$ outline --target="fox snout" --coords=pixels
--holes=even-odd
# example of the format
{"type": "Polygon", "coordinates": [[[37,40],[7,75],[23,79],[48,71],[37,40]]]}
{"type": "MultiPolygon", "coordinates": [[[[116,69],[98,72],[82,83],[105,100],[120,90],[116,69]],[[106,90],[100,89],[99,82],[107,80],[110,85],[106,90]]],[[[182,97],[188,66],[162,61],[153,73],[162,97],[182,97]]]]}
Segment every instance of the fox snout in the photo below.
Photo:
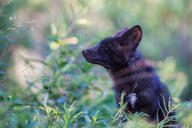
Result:
{"type": "Polygon", "coordinates": [[[86,60],[91,63],[95,63],[98,59],[99,58],[97,48],[95,47],[91,48],[82,50],[82,53],[86,60]]]}
{"type": "Polygon", "coordinates": [[[83,50],[82,49],[82,53],[84,57],[89,63],[96,64],[103,66],[106,68],[109,68],[110,64],[109,66],[108,61],[107,57],[106,57],[102,54],[101,53],[99,50],[99,46],[97,46],[95,47],[83,50]]]}

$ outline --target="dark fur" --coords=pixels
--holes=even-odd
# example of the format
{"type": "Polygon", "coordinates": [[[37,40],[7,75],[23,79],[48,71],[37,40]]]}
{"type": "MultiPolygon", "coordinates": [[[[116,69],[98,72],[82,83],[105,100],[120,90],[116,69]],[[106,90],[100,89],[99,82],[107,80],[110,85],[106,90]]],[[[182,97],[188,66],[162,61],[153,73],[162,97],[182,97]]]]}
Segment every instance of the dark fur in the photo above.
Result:
{"type": "MultiPolygon", "coordinates": [[[[140,26],[136,25],[130,29],[126,28],[122,29],[113,36],[112,37],[108,37],[100,41],[100,43],[95,47],[88,49],[82,51],[83,55],[87,61],[91,63],[100,65],[107,69],[114,81],[114,89],[115,91],[117,104],[118,104],[121,96],[122,92],[126,92],[125,101],[128,103],[126,107],[125,111],[134,113],[137,112],[143,112],[149,115],[149,120],[153,121],[159,119],[159,122],[165,118],[163,112],[164,111],[167,116],[166,109],[168,109],[168,104],[171,98],[169,92],[167,88],[160,80],[153,67],[149,65],[148,66],[137,49],[142,37],[142,31],[140,26]],[[131,95],[129,94],[134,94],[137,98],[135,102],[131,103],[130,100],[131,95]]],[[[174,116],[176,113],[172,112],[167,115],[170,116],[174,116]]],[[[133,102],[135,97],[132,97],[133,102]]],[[[172,125],[176,123],[171,122],[172,125]]]]}

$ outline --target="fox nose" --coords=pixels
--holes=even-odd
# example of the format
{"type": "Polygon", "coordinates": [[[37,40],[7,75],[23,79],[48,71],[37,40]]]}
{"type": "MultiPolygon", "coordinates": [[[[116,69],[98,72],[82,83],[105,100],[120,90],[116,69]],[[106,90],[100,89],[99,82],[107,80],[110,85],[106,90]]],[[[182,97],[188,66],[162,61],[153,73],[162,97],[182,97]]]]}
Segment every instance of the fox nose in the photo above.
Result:
{"type": "Polygon", "coordinates": [[[83,57],[84,56],[87,54],[87,50],[86,49],[82,50],[83,57]]]}

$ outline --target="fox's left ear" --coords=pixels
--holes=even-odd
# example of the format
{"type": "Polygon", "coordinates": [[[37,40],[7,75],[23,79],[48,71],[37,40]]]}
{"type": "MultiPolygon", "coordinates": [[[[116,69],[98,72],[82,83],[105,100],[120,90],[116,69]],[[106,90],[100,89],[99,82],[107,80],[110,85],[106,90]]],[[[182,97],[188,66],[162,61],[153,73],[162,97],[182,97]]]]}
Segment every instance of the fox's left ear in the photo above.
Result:
{"type": "Polygon", "coordinates": [[[142,38],[142,30],[140,26],[139,25],[135,25],[135,26],[125,32],[119,37],[123,45],[127,45],[129,46],[134,50],[136,49],[140,42],[142,38]]]}

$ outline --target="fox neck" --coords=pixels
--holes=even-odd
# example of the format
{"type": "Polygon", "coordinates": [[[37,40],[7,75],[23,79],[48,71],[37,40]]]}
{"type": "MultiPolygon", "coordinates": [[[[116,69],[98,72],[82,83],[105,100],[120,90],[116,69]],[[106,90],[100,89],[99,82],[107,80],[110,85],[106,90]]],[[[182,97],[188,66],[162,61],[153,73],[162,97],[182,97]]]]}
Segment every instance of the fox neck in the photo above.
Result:
{"type": "Polygon", "coordinates": [[[143,57],[139,51],[137,49],[134,54],[134,57],[130,59],[124,64],[115,64],[114,67],[113,65],[111,69],[107,69],[110,74],[113,73],[111,74],[116,74],[116,72],[120,72],[118,71],[123,70],[129,68],[134,68],[134,67],[139,65],[140,62],[145,63],[143,57]]]}
{"type": "Polygon", "coordinates": [[[112,77],[114,79],[121,76],[125,74],[128,74],[137,70],[141,69],[146,66],[146,64],[144,60],[145,59],[140,58],[136,60],[127,64],[127,65],[115,70],[107,69],[109,70],[107,70],[112,77]]]}
{"type": "Polygon", "coordinates": [[[109,69],[108,71],[113,80],[115,84],[119,84],[123,82],[123,81],[127,82],[132,81],[137,79],[137,80],[145,78],[150,78],[156,76],[155,73],[155,71],[152,65],[153,65],[152,63],[148,62],[146,62],[140,54],[135,59],[135,60],[129,63],[125,66],[120,68],[117,70],[111,70],[109,69]]]}
{"type": "Polygon", "coordinates": [[[138,60],[134,63],[136,64],[132,67],[128,66],[130,67],[124,68],[116,72],[113,72],[109,70],[109,73],[113,80],[114,86],[115,87],[124,87],[128,84],[135,83],[136,85],[138,81],[145,79],[157,77],[156,73],[154,69],[151,65],[146,64],[144,60],[138,60]]]}

